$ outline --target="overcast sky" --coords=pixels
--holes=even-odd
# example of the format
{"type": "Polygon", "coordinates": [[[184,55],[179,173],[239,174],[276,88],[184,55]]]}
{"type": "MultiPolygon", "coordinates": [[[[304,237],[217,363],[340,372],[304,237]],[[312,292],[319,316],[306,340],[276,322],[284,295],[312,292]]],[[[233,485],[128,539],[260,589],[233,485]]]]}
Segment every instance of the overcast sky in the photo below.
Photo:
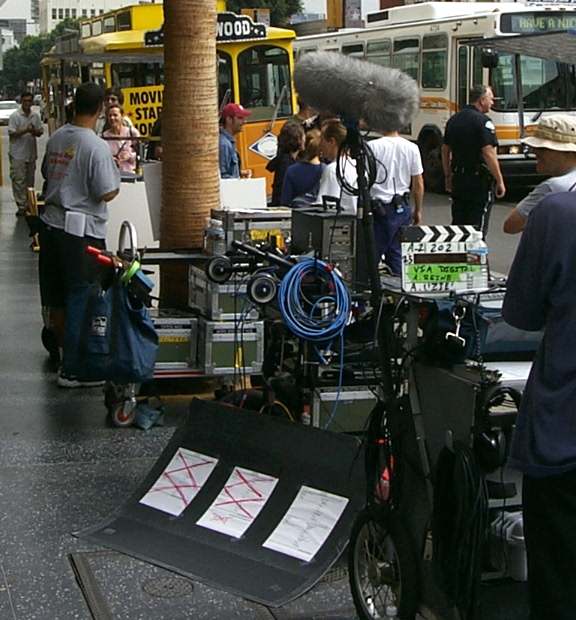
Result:
{"type": "MultiPolygon", "coordinates": [[[[326,0],[303,0],[303,4],[305,8],[305,12],[319,14],[326,14],[326,0]]],[[[361,0],[363,16],[364,15],[369,12],[374,12],[379,10],[379,0],[361,0]]]]}
{"type": "Polygon", "coordinates": [[[13,18],[24,18],[30,21],[30,4],[29,0],[5,0],[4,4],[0,8],[0,18],[6,19],[13,18]]]}

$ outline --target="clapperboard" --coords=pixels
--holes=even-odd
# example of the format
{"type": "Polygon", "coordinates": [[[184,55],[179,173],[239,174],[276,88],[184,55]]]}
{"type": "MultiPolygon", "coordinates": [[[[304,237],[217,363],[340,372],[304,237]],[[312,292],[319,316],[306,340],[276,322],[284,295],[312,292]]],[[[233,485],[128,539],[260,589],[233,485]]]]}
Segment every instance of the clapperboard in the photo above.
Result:
{"type": "Polygon", "coordinates": [[[471,242],[478,230],[472,225],[452,225],[450,226],[418,226],[402,227],[400,233],[402,260],[401,286],[403,291],[409,293],[445,293],[455,291],[469,291],[486,289],[488,284],[488,265],[480,261],[479,256],[472,251],[471,242]]]}

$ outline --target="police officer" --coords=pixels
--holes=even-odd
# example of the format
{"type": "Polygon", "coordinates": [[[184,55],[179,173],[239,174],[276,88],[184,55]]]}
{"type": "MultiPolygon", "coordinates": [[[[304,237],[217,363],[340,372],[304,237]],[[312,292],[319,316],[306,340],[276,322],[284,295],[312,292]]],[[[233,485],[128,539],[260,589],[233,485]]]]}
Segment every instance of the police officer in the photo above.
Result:
{"type": "Polygon", "coordinates": [[[493,122],[486,113],[490,111],[494,100],[491,88],[484,85],[476,85],[470,90],[469,105],[449,119],[447,124],[442,147],[442,160],[445,176],[445,188],[452,198],[452,224],[463,224],[474,225],[480,228],[486,238],[490,213],[495,196],[500,199],[504,196],[506,189],[496,153],[498,143],[493,122]]]}

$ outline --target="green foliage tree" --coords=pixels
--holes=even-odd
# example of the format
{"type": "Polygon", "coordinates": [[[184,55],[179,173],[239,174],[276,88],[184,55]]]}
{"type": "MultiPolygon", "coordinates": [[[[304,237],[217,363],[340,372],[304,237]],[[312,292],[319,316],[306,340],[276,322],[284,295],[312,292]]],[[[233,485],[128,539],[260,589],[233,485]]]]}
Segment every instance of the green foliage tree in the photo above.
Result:
{"type": "Polygon", "coordinates": [[[246,8],[270,8],[270,21],[272,26],[277,26],[284,27],[288,25],[292,15],[300,13],[303,9],[302,0],[226,0],[227,10],[237,13],[241,13],[241,9],[246,8]]]}
{"type": "Polygon", "coordinates": [[[6,51],[3,55],[3,68],[0,74],[0,86],[10,85],[15,86],[19,84],[25,86],[28,81],[41,79],[41,72],[40,61],[43,56],[54,44],[57,37],[66,33],[70,30],[79,30],[79,21],[68,18],[58,24],[50,33],[36,36],[28,35],[24,37],[21,44],[6,51]]]}

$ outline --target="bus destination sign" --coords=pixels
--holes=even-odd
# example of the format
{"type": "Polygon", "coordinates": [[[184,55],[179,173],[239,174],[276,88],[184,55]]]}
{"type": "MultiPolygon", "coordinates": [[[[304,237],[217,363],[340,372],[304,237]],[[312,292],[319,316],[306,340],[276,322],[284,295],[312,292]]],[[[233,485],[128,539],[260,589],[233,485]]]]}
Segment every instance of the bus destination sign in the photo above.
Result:
{"type": "Polygon", "coordinates": [[[535,12],[527,12],[502,14],[501,19],[501,31],[504,33],[512,33],[526,35],[553,32],[564,31],[576,28],[576,12],[557,11],[555,12],[535,12]]]}
{"type": "MultiPolygon", "coordinates": [[[[260,23],[256,23],[247,15],[239,15],[229,12],[217,13],[217,42],[232,42],[256,40],[263,40],[267,38],[267,29],[265,24],[260,23]]],[[[145,32],[144,37],[144,47],[164,46],[164,24],[157,30],[153,30],[145,32]]]]}

